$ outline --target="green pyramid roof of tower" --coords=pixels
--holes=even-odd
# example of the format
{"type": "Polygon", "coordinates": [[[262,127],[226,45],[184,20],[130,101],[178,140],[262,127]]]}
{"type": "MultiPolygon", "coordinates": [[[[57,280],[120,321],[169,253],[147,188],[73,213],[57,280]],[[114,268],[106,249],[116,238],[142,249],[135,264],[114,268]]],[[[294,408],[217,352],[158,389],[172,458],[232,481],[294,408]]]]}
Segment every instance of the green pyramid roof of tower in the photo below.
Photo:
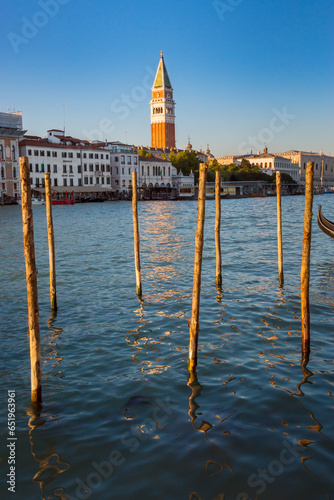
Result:
{"type": "Polygon", "coordinates": [[[164,61],[162,52],[161,51],[161,56],[159,64],[154,83],[153,87],[156,88],[164,87],[168,88],[172,88],[167,70],[164,61]]]}

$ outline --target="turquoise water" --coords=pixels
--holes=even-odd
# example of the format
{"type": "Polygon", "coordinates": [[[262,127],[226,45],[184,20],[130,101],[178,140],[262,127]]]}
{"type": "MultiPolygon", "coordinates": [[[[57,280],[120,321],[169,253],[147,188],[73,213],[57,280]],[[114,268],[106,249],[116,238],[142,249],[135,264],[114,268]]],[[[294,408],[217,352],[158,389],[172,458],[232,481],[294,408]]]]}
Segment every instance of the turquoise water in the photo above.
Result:
{"type": "Polygon", "coordinates": [[[282,198],[285,287],[278,289],[275,198],[228,200],[222,201],[223,292],[215,288],[214,200],[207,201],[203,261],[197,381],[188,381],[187,363],[193,263],[197,210],[197,202],[141,202],[139,206],[143,287],[143,303],[136,299],[131,204],[123,202],[53,207],[56,245],[58,316],[50,320],[47,241],[45,207],[34,206],[34,217],[42,347],[43,405],[40,413],[30,407],[30,378],[25,277],[20,206],[0,207],[1,433],[1,498],[28,500],[131,500],[246,500],[325,500],[334,498],[333,460],[334,357],[333,338],[334,276],[333,241],[319,230],[316,223],[317,205],[322,203],[324,216],[334,220],[334,195],[315,196],[311,264],[311,355],[307,367],[301,367],[300,297],[299,293],[303,224],[304,197],[282,198]],[[9,470],[7,440],[7,390],[16,390],[16,493],[8,492],[5,478],[9,470]]]}

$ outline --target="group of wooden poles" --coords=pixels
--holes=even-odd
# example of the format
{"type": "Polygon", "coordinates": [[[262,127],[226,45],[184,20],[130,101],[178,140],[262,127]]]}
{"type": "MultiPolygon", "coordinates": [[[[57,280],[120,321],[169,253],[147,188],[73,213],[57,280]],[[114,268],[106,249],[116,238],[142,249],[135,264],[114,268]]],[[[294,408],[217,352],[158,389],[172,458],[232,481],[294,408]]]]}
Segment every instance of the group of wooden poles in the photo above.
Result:
{"type": "MultiPolygon", "coordinates": [[[[28,300],[28,321],[30,344],[31,376],[31,401],[38,404],[42,402],[42,384],[39,316],[37,281],[37,270],[35,258],[34,233],[29,165],[27,157],[20,157],[20,164],[23,236],[26,271],[27,294],[28,300]]],[[[188,367],[190,372],[196,369],[197,360],[202,262],[204,235],[205,205],[207,169],[207,164],[200,164],[198,199],[198,209],[193,280],[192,310],[190,324],[189,362],[188,367]]],[[[310,347],[310,319],[309,296],[310,261],[313,192],[314,162],[309,162],[307,166],[305,177],[305,207],[303,248],[301,274],[301,309],[302,331],[302,345],[303,359],[308,359],[310,347]]],[[[57,308],[55,251],[50,178],[50,174],[45,173],[45,189],[50,271],[50,294],[51,312],[55,315],[57,308]]],[[[142,298],[142,289],[140,259],[140,246],[137,199],[137,172],[132,173],[132,199],[134,234],[134,247],[137,297],[142,298]]],[[[222,285],[221,234],[221,172],[216,170],[215,196],[216,204],[215,235],[216,257],[216,285],[219,290],[222,285]]],[[[283,286],[284,281],[283,266],[282,231],[281,200],[281,174],[277,171],[276,178],[277,202],[277,228],[279,285],[283,286]]]]}

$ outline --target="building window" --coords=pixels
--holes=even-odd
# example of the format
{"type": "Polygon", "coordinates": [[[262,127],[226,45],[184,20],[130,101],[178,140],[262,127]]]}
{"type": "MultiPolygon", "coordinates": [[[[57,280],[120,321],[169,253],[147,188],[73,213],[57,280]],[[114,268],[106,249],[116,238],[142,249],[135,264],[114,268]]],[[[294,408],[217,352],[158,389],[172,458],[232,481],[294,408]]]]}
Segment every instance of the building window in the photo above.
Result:
{"type": "Polygon", "coordinates": [[[165,165],[163,168],[163,174],[165,177],[165,165]]]}
{"type": "Polygon", "coordinates": [[[16,177],[16,169],[14,166],[13,171],[13,179],[17,178],[16,177]]]}
{"type": "Polygon", "coordinates": [[[35,172],[39,172],[39,165],[37,164],[35,164],[35,172]]]}
{"type": "Polygon", "coordinates": [[[78,157],[76,158],[78,158],[82,157],[81,156],[80,152],[79,154],[78,152],[76,156],[78,157]]]}
{"type": "Polygon", "coordinates": [[[37,156],[39,155],[39,151],[38,150],[34,150],[34,155],[37,156]]]}
{"type": "Polygon", "coordinates": [[[102,153],[101,155],[101,159],[104,159],[104,155],[102,153]]]}
{"type": "Polygon", "coordinates": [[[82,181],[80,177],[78,180],[78,186],[82,186],[82,181]]]}
{"type": "Polygon", "coordinates": [[[99,184],[99,178],[97,176],[96,180],[96,184],[99,184]]]}
{"type": "Polygon", "coordinates": [[[99,164],[96,164],[95,169],[97,171],[99,171],[99,164]]]}
{"type": "Polygon", "coordinates": [[[106,159],[108,160],[109,159],[109,155],[106,155],[106,159]]]}
{"type": "Polygon", "coordinates": [[[125,164],[125,155],[121,155],[121,164],[125,164]]]}
{"type": "Polygon", "coordinates": [[[93,182],[93,177],[90,177],[90,183],[92,186],[93,182]]]}
{"type": "Polygon", "coordinates": [[[87,169],[87,164],[84,164],[84,170],[86,173],[87,169]]]}
{"type": "Polygon", "coordinates": [[[63,173],[66,174],[67,172],[67,166],[65,165],[63,165],[63,173]]]}
{"type": "Polygon", "coordinates": [[[53,167],[53,172],[56,173],[57,173],[57,165],[54,164],[53,167]]]}
{"type": "Polygon", "coordinates": [[[95,153],[95,159],[98,159],[98,155],[99,154],[95,153]]]}
{"type": "Polygon", "coordinates": [[[169,174],[168,172],[168,176],[170,176],[170,166],[168,169],[169,174]]]}
{"type": "Polygon", "coordinates": [[[52,157],[57,157],[57,152],[55,151],[52,152],[52,157]]]}
{"type": "Polygon", "coordinates": [[[318,163],[316,163],[316,170],[318,170],[318,163]]]}
{"type": "Polygon", "coordinates": [[[49,163],[47,166],[47,172],[50,173],[51,173],[51,166],[49,163]]]}
{"type": "Polygon", "coordinates": [[[138,163],[138,159],[135,155],[134,160],[134,165],[137,165],[138,163]]]}
{"type": "Polygon", "coordinates": [[[29,169],[31,173],[33,172],[33,168],[31,162],[29,165],[29,169]]]}
{"type": "Polygon", "coordinates": [[[124,167],[122,167],[122,175],[124,175],[124,167]]]}
{"type": "Polygon", "coordinates": [[[87,158],[87,154],[85,152],[83,155],[84,158],[87,158]]]}
{"type": "Polygon", "coordinates": [[[68,156],[69,158],[73,158],[73,153],[71,152],[69,152],[68,156]]]}
{"type": "Polygon", "coordinates": [[[144,176],[144,167],[142,164],[142,176],[144,176]]]}
{"type": "Polygon", "coordinates": [[[65,177],[63,180],[63,186],[67,186],[67,180],[65,177]]]}
{"type": "Polygon", "coordinates": [[[73,178],[71,178],[70,181],[70,186],[73,186],[73,178]]]}
{"type": "Polygon", "coordinates": [[[107,177],[107,184],[110,184],[110,177],[107,177]]]}
{"type": "Polygon", "coordinates": [[[66,152],[62,152],[62,158],[67,158],[67,153],[66,152]]]}
{"type": "Polygon", "coordinates": [[[148,165],[147,168],[147,175],[150,175],[150,170],[148,165]]]}
{"type": "MultiPolygon", "coordinates": [[[[30,149],[28,149],[28,156],[31,156],[32,154],[32,150],[30,149]]],[[[1,153],[2,146],[0,146],[0,151],[1,153]]]]}
{"type": "Polygon", "coordinates": [[[84,184],[87,185],[88,185],[88,177],[84,177],[84,184]]]}
{"type": "Polygon", "coordinates": [[[36,178],[36,185],[35,183],[36,187],[39,187],[39,178],[36,178]]]}
{"type": "Polygon", "coordinates": [[[56,177],[54,180],[54,185],[55,187],[58,186],[58,180],[56,177]]]}
{"type": "Polygon", "coordinates": [[[73,172],[73,166],[71,165],[69,165],[69,173],[72,174],[73,172]]]}
{"type": "Polygon", "coordinates": [[[132,164],[131,160],[131,156],[127,156],[127,164],[130,165],[132,164]]]}
{"type": "Polygon", "coordinates": [[[117,176],[119,172],[118,171],[118,167],[116,167],[116,174],[117,176]]]}
{"type": "Polygon", "coordinates": [[[93,158],[93,154],[91,152],[89,155],[90,160],[91,159],[93,158]]]}
{"type": "Polygon", "coordinates": [[[103,176],[101,182],[103,184],[105,184],[105,179],[103,176]]]}
{"type": "Polygon", "coordinates": [[[15,147],[13,144],[12,149],[12,159],[15,160],[16,158],[16,154],[15,147]]]}
{"type": "Polygon", "coordinates": [[[40,156],[44,157],[45,156],[45,152],[41,150],[40,152],[40,156]]]}
{"type": "Polygon", "coordinates": [[[81,165],[78,165],[78,173],[81,173],[82,171],[81,165]]]}
{"type": "Polygon", "coordinates": [[[129,166],[128,171],[129,176],[131,173],[131,168],[129,166]]]}
{"type": "Polygon", "coordinates": [[[114,161],[117,162],[119,161],[119,157],[117,156],[116,155],[114,161]]]}
{"type": "Polygon", "coordinates": [[[90,164],[89,167],[89,171],[92,172],[93,172],[93,164],[90,164]]]}
{"type": "Polygon", "coordinates": [[[47,151],[47,157],[51,157],[51,152],[49,151],[47,151]]]}
{"type": "Polygon", "coordinates": [[[107,171],[109,171],[110,171],[110,172],[112,176],[112,167],[109,167],[109,170],[108,169],[108,168],[107,166],[107,171]]]}

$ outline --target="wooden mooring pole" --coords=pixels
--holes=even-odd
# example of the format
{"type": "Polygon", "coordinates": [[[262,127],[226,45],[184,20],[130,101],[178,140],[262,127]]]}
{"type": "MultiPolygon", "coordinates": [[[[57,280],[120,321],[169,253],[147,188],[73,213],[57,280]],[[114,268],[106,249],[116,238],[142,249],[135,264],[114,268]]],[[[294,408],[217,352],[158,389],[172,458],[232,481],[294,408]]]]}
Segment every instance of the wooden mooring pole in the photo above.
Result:
{"type": "Polygon", "coordinates": [[[283,259],[283,249],[282,230],[282,226],[281,203],[281,172],[277,171],[276,174],[276,183],[277,205],[277,231],[278,253],[278,264],[279,282],[279,286],[283,288],[284,282],[283,259]]]}
{"type": "Polygon", "coordinates": [[[136,282],[136,286],[137,296],[140,298],[142,295],[141,270],[140,265],[140,243],[139,232],[138,217],[137,194],[137,172],[132,172],[132,202],[133,214],[134,236],[134,244],[135,262],[136,282]]]}
{"type": "Polygon", "coordinates": [[[222,280],[221,257],[221,237],[220,233],[221,227],[221,199],[220,195],[221,181],[221,174],[220,170],[216,170],[215,187],[216,212],[215,227],[215,235],[216,257],[216,282],[217,288],[221,288],[222,284],[222,280]]]}
{"type": "Polygon", "coordinates": [[[310,268],[311,235],[312,225],[313,188],[314,178],[314,162],[308,162],[305,174],[305,202],[304,225],[303,250],[302,253],[301,280],[301,308],[302,330],[302,349],[305,354],[310,351],[310,317],[309,294],[310,268]]]}
{"type": "Polygon", "coordinates": [[[40,403],[42,399],[41,359],[40,344],[39,312],[38,305],[37,276],[37,271],[35,259],[34,233],[31,195],[31,188],[28,157],[20,157],[21,195],[22,205],[23,239],[25,259],[28,307],[28,319],[30,343],[31,379],[31,399],[33,403],[40,403]]]}
{"type": "Polygon", "coordinates": [[[56,279],[55,253],[54,234],[52,211],[51,188],[50,180],[50,176],[49,172],[44,174],[45,180],[45,186],[46,206],[47,224],[48,236],[49,258],[50,284],[50,296],[51,310],[55,312],[57,311],[56,279]]]}
{"type": "Polygon", "coordinates": [[[188,369],[192,370],[196,367],[197,363],[198,333],[199,335],[199,315],[200,299],[201,281],[202,259],[204,232],[205,206],[206,187],[207,167],[204,163],[200,165],[198,201],[198,211],[197,226],[195,244],[195,254],[194,265],[193,284],[192,309],[190,327],[189,360],[188,369]]]}

